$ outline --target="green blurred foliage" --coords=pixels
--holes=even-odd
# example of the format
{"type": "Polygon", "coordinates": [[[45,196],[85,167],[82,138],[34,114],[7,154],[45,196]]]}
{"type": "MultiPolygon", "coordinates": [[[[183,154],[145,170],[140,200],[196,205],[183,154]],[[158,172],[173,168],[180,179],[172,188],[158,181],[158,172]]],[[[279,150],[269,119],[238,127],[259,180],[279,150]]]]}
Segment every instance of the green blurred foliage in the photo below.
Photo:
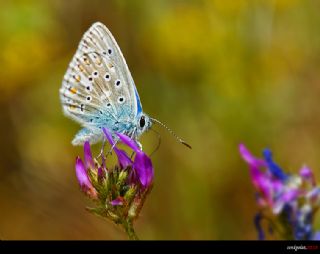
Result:
{"type": "MultiPolygon", "coordinates": [[[[320,108],[318,104],[320,93],[319,66],[320,62],[319,1],[280,0],[268,1],[199,0],[127,1],[123,0],[105,1],[54,0],[50,1],[0,1],[0,81],[1,156],[0,161],[0,239],[125,239],[123,232],[112,224],[86,212],[84,206],[90,204],[79,190],[74,171],[75,156],[82,153],[82,147],[74,147],[69,143],[80,126],[63,116],[58,93],[64,73],[82,35],[94,21],[101,21],[111,30],[127,60],[146,112],[164,122],[193,146],[191,151],[180,145],[162,129],[155,127],[162,135],[162,147],[153,157],[155,172],[155,186],[144,207],[136,229],[141,239],[257,239],[252,220],[257,209],[247,167],[239,157],[238,144],[243,141],[257,156],[266,145],[272,149],[279,164],[294,173],[306,162],[314,171],[320,182],[320,108]]],[[[150,131],[141,139],[147,151],[152,151],[157,143],[157,136],[150,131]]]]}

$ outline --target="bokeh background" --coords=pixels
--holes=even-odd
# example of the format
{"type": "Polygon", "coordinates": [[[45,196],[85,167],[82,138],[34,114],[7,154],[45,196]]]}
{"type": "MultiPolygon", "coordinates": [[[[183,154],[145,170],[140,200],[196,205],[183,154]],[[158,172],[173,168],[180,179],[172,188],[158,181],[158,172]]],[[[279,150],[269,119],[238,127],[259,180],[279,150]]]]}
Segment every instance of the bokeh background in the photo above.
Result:
{"type": "MultiPolygon", "coordinates": [[[[15,1],[1,0],[0,5],[0,123],[0,239],[127,239],[121,229],[86,212],[85,207],[91,203],[80,191],[75,177],[74,164],[76,155],[82,155],[82,147],[73,147],[70,142],[80,126],[63,116],[58,93],[63,76],[83,34],[94,21],[101,21],[112,31],[126,59],[138,89],[145,111],[164,122],[193,146],[193,150],[186,149],[160,127],[155,127],[162,135],[162,148],[152,157],[155,170],[155,185],[136,224],[136,230],[141,239],[256,239],[253,217],[257,209],[247,167],[238,154],[238,144],[243,141],[254,154],[259,155],[264,147],[271,148],[278,163],[291,172],[295,172],[306,162],[320,179],[320,77],[319,73],[320,59],[320,2],[299,0],[250,1],[245,0],[133,1],[116,0],[112,1],[89,0],[15,1]]],[[[147,151],[151,152],[157,143],[156,135],[150,131],[141,139],[147,151]]]]}

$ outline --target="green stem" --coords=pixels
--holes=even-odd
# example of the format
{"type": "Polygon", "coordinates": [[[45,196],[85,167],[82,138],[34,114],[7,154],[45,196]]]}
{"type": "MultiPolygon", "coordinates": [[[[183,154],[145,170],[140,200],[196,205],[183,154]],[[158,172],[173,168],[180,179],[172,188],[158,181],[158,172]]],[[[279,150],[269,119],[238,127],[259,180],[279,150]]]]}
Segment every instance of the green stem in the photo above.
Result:
{"type": "Polygon", "coordinates": [[[132,220],[128,219],[126,220],[124,220],[122,224],[130,240],[139,240],[139,239],[136,234],[134,230],[132,220]]]}

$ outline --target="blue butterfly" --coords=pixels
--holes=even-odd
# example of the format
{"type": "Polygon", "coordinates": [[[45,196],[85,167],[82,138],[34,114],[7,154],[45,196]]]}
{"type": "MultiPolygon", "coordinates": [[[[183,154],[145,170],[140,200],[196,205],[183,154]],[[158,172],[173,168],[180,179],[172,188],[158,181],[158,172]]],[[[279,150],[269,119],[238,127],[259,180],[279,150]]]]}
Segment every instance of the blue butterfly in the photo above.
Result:
{"type": "Polygon", "coordinates": [[[159,123],[170,131],[180,142],[186,143],[179,138],[168,128],[156,119],[151,118],[143,112],[141,102],[135,85],[132,77],[122,53],[113,36],[106,26],[99,22],[95,22],[88,30],[82,38],[64,77],[60,93],[60,97],[64,114],[68,117],[74,120],[84,127],[77,133],[72,142],[73,145],[81,145],[88,141],[92,144],[105,140],[101,130],[103,127],[108,128],[113,135],[117,132],[125,134],[138,142],[138,138],[151,127],[154,122],[159,123]]]}

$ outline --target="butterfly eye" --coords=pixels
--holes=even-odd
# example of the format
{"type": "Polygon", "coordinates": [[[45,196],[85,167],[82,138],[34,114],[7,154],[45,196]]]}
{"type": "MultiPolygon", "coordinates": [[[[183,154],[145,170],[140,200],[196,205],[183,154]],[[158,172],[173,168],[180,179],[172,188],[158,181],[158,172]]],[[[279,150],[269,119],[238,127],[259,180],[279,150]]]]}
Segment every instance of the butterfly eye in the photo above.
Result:
{"type": "Polygon", "coordinates": [[[108,54],[111,55],[112,53],[112,49],[110,47],[108,50],[108,54]]]}
{"type": "Polygon", "coordinates": [[[140,121],[140,126],[142,129],[145,125],[145,117],[143,116],[141,116],[140,121]]]}

